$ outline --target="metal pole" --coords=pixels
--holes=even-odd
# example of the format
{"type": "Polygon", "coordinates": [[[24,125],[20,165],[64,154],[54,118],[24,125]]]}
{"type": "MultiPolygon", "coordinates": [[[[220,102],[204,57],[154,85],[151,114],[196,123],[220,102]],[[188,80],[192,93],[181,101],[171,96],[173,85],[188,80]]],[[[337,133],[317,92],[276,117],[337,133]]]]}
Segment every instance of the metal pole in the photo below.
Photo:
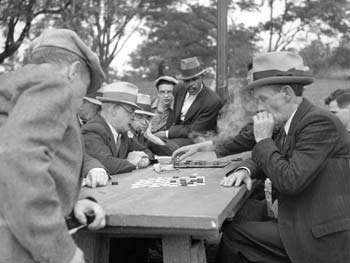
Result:
{"type": "Polygon", "coordinates": [[[217,34],[217,53],[216,86],[216,91],[223,100],[227,99],[228,92],[227,73],[227,20],[228,0],[217,0],[217,19],[218,23],[217,34]]]}

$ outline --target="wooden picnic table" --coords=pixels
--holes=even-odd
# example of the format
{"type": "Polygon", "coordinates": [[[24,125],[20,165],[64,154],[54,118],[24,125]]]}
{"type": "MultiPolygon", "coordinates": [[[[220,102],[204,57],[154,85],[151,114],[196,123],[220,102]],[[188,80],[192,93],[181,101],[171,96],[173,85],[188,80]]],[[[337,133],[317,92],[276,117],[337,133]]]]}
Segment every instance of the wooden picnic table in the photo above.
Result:
{"type": "Polygon", "coordinates": [[[153,237],[162,239],[163,255],[163,263],[183,263],[206,262],[204,246],[204,240],[218,240],[220,233],[220,229],[225,219],[233,217],[249,195],[245,187],[221,187],[219,183],[228,168],[192,168],[182,169],[176,172],[158,174],[150,167],[145,169],[137,170],[127,174],[115,175],[112,181],[118,181],[118,185],[112,185],[91,189],[84,189],[85,193],[97,199],[106,211],[107,217],[107,227],[98,231],[81,231],[76,234],[75,239],[84,252],[88,262],[101,263],[107,263],[109,252],[109,238],[114,237],[153,237]],[[205,185],[190,186],[135,188],[130,187],[139,180],[156,177],[191,176],[205,176],[205,185]]]}

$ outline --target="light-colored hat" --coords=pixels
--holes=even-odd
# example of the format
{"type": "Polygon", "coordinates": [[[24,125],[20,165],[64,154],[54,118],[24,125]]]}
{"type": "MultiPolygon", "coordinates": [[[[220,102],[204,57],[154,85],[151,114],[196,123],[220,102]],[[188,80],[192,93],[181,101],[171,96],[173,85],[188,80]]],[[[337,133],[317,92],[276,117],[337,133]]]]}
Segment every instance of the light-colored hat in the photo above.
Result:
{"type": "Polygon", "coordinates": [[[139,93],[137,99],[137,105],[143,110],[135,110],[135,113],[138,114],[150,116],[154,116],[157,114],[152,113],[151,110],[151,99],[150,95],[144,94],[139,93]]]}
{"type": "Polygon", "coordinates": [[[86,94],[86,95],[83,99],[90,102],[90,103],[101,106],[102,104],[103,103],[95,98],[98,97],[102,96],[102,93],[100,88],[99,90],[91,93],[86,94]]]}
{"type": "Polygon", "coordinates": [[[245,87],[250,88],[254,88],[263,86],[267,85],[278,84],[296,84],[307,85],[311,84],[315,80],[311,77],[308,77],[305,73],[305,66],[302,57],[296,53],[290,52],[284,51],[286,52],[271,52],[262,54],[254,58],[252,64],[253,65],[252,70],[253,80],[245,87]]]}
{"type": "Polygon", "coordinates": [[[200,64],[197,58],[198,57],[190,57],[192,58],[182,59],[181,62],[180,66],[181,74],[177,76],[177,78],[182,80],[186,80],[194,78],[203,74],[208,70],[206,69],[201,69],[200,64]]]}
{"type": "Polygon", "coordinates": [[[108,84],[104,86],[103,87],[102,94],[101,98],[100,96],[96,97],[99,101],[104,102],[109,102],[122,103],[130,105],[138,109],[142,109],[135,103],[137,102],[138,90],[137,86],[131,83],[127,82],[113,82],[115,83],[108,84]]]}
{"type": "Polygon", "coordinates": [[[163,80],[173,84],[176,85],[179,83],[178,80],[173,77],[169,76],[162,76],[158,78],[155,81],[155,86],[158,90],[158,83],[163,80]]]}
{"type": "Polygon", "coordinates": [[[56,47],[61,48],[74,54],[78,56],[85,61],[90,71],[90,84],[88,89],[88,93],[98,90],[105,79],[105,75],[100,64],[98,56],[86,45],[74,31],[66,29],[47,29],[38,37],[34,39],[31,43],[29,48],[31,53],[32,54],[44,47],[56,47]]]}

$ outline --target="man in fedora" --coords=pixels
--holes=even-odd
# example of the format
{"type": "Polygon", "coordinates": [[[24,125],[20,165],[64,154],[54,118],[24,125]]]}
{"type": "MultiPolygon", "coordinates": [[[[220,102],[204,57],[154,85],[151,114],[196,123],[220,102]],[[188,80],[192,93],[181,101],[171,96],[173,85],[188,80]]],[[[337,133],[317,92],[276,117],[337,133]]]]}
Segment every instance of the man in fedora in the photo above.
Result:
{"type": "Polygon", "coordinates": [[[252,152],[252,158],[245,161],[223,179],[221,185],[228,187],[238,186],[243,182],[250,190],[253,178],[269,178],[276,191],[278,203],[278,220],[259,221],[257,217],[253,221],[229,222],[224,225],[222,238],[219,250],[218,262],[337,262],[350,262],[349,240],[350,228],[350,180],[349,173],[350,141],[346,130],[340,121],[331,113],[313,105],[306,99],[299,96],[305,86],[313,82],[312,78],[305,76],[303,60],[300,56],[291,52],[270,52],[255,57],[253,61],[253,81],[245,87],[251,90],[256,100],[259,111],[253,118],[254,124],[253,130],[256,143],[252,152]],[[279,129],[277,136],[273,136],[273,129],[279,129]]]}
{"type": "MultiPolygon", "coordinates": [[[[159,137],[169,139],[180,146],[186,145],[194,143],[190,136],[196,133],[202,134],[211,131],[216,131],[218,114],[222,106],[221,100],[216,93],[204,85],[202,77],[206,70],[201,69],[199,61],[196,57],[181,60],[181,74],[177,77],[183,81],[184,85],[174,90],[174,95],[175,99],[174,106],[174,117],[172,125],[166,131],[161,131],[154,133],[159,137]]],[[[171,155],[172,152],[166,153],[171,155]]]]}
{"type": "Polygon", "coordinates": [[[136,103],[137,102],[138,88],[133,84],[126,82],[116,82],[104,86],[102,96],[97,98],[102,104],[101,114],[96,116],[85,124],[82,129],[86,150],[89,155],[98,160],[106,167],[110,175],[129,172],[137,168],[141,168],[146,167],[149,163],[149,156],[143,151],[147,151],[146,147],[136,144],[128,138],[127,132],[130,128],[130,123],[134,115],[135,109],[141,109],[136,103]]]}
{"type": "Polygon", "coordinates": [[[97,96],[101,96],[103,92],[97,91],[85,95],[83,99],[83,103],[78,114],[81,125],[83,125],[89,120],[96,116],[101,111],[101,107],[102,103],[98,100],[96,98],[97,96]]]}
{"type": "Polygon", "coordinates": [[[94,167],[99,167],[93,159],[88,160],[84,154],[80,128],[76,117],[84,95],[99,88],[105,77],[97,57],[82,41],[74,31],[63,29],[49,29],[31,42],[28,54],[27,65],[15,71],[0,76],[0,174],[0,196],[1,200],[0,211],[0,262],[24,262],[28,263],[41,262],[84,262],[84,257],[67,230],[65,218],[72,212],[81,224],[87,224],[86,213],[92,212],[95,218],[88,228],[96,229],[105,225],[105,215],[100,205],[88,199],[82,199],[77,202],[82,179],[94,167]]]}

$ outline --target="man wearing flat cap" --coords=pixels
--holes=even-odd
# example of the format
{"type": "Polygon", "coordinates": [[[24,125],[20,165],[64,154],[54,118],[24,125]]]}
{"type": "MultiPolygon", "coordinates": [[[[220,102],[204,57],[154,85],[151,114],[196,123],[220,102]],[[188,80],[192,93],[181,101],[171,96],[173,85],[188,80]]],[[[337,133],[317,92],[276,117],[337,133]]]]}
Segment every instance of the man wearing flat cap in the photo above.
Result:
{"type": "Polygon", "coordinates": [[[102,103],[98,100],[96,98],[97,96],[101,96],[103,94],[99,91],[96,91],[85,95],[83,99],[83,103],[79,111],[79,120],[81,124],[82,125],[83,125],[89,120],[93,118],[100,113],[102,103]]]}
{"type": "Polygon", "coordinates": [[[27,66],[0,76],[0,199],[2,200],[0,208],[0,262],[58,262],[84,262],[83,254],[68,233],[65,218],[74,209],[73,213],[81,224],[86,224],[87,220],[85,213],[94,213],[95,218],[88,228],[96,229],[105,225],[105,213],[98,204],[87,199],[77,200],[83,176],[87,175],[93,167],[99,167],[99,163],[83,154],[83,146],[79,124],[76,116],[84,95],[99,88],[104,76],[97,57],[81,40],[73,31],[62,29],[52,29],[44,32],[31,43],[27,66]]]}
{"type": "Polygon", "coordinates": [[[250,190],[253,178],[270,179],[278,201],[278,219],[263,221],[257,218],[247,221],[237,221],[227,222],[223,228],[223,235],[219,249],[218,262],[287,262],[298,263],[321,262],[350,262],[349,240],[350,228],[350,180],[349,173],[350,143],[348,133],[338,118],[326,111],[313,105],[306,99],[300,96],[305,85],[312,83],[313,79],[305,75],[303,60],[299,55],[289,52],[270,52],[254,57],[252,70],[253,80],[246,88],[251,90],[256,100],[259,111],[253,118],[253,131],[256,144],[252,151],[252,158],[245,161],[226,176],[220,184],[226,187],[238,186],[243,182],[250,190]],[[273,135],[273,129],[278,130],[277,136],[273,135]]]}
{"type": "Polygon", "coordinates": [[[102,96],[97,98],[102,104],[101,114],[92,119],[85,124],[82,129],[86,150],[89,155],[98,160],[105,166],[111,175],[122,173],[129,172],[137,168],[145,168],[149,163],[149,156],[143,151],[147,151],[147,147],[135,143],[129,139],[127,133],[130,128],[130,123],[134,115],[135,109],[141,109],[137,104],[138,88],[131,83],[125,82],[116,82],[104,86],[102,96]]]}
{"type": "Polygon", "coordinates": [[[160,131],[154,134],[162,138],[169,139],[177,144],[178,147],[194,143],[190,136],[196,133],[200,133],[201,134],[209,132],[216,131],[218,115],[223,103],[216,93],[205,86],[202,80],[202,76],[206,71],[206,70],[201,69],[199,61],[196,57],[194,57],[181,60],[181,73],[178,77],[178,79],[183,80],[184,84],[177,87],[174,91],[174,95],[175,99],[174,104],[174,118],[171,126],[165,131],[160,131]]]}

